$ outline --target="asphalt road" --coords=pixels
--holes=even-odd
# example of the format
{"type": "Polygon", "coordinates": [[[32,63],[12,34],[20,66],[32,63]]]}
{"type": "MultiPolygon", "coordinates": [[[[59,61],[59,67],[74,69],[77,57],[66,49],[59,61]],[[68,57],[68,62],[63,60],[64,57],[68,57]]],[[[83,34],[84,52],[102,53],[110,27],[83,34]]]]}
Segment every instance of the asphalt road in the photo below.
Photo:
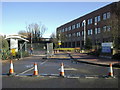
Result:
{"type": "Polygon", "coordinates": [[[12,77],[5,75],[8,73],[9,69],[9,62],[5,63],[2,64],[2,87],[5,88],[118,88],[118,72],[120,69],[116,68],[113,69],[115,78],[105,78],[104,76],[108,75],[108,67],[105,67],[93,65],[83,63],[79,63],[71,62],[71,60],[69,59],[65,60],[65,59],[58,60],[60,59],[42,59],[42,56],[44,55],[37,55],[35,56],[29,57],[22,60],[20,60],[14,61],[14,70],[17,75],[12,77]],[[38,69],[39,75],[38,77],[29,76],[33,74],[34,70],[33,66],[35,61],[38,65],[38,69]],[[65,77],[64,78],[59,76],[60,70],[60,65],[63,61],[64,65],[65,73],[65,77]]]}

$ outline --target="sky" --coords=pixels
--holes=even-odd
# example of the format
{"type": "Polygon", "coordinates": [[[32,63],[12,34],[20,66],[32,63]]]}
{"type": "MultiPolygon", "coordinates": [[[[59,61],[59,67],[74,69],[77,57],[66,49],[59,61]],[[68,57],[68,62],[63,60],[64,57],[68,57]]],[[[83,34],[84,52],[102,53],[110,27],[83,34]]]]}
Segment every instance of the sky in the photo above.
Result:
{"type": "Polygon", "coordinates": [[[47,30],[43,36],[43,37],[47,38],[52,34],[50,33],[55,33],[57,27],[58,27],[64,24],[82,16],[100,8],[107,5],[111,3],[112,2],[2,2],[2,33],[0,30],[0,33],[9,34],[17,34],[18,32],[22,30],[26,30],[26,25],[33,23],[41,23],[47,27],[47,30]]]}

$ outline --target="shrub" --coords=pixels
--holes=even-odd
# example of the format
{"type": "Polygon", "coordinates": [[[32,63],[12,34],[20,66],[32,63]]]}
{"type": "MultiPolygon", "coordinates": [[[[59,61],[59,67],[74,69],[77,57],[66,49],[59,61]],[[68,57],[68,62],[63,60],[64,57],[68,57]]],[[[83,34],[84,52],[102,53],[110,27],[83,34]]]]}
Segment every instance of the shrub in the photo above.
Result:
{"type": "MultiPolygon", "coordinates": [[[[26,57],[29,56],[29,53],[25,51],[22,51],[22,57],[26,57]]],[[[21,52],[20,51],[16,53],[16,58],[20,58],[21,56],[21,52]]]]}
{"type": "Polygon", "coordinates": [[[98,50],[96,50],[88,53],[88,55],[90,55],[99,56],[101,51],[100,49],[98,50]]]}
{"type": "Polygon", "coordinates": [[[112,58],[113,59],[120,59],[120,53],[117,53],[113,55],[112,58]]]}

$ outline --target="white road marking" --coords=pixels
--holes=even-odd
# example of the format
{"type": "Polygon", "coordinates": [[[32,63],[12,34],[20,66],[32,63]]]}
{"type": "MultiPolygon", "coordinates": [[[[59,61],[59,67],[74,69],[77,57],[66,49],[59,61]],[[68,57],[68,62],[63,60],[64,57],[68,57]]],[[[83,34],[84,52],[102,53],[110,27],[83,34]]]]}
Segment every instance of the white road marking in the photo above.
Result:
{"type": "Polygon", "coordinates": [[[23,74],[27,72],[32,70],[33,69],[35,68],[33,67],[29,69],[24,71],[21,73],[18,74],[23,74]]]}
{"type": "MultiPolygon", "coordinates": [[[[72,68],[64,68],[64,70],[74,70],[74,71],[78,69],[72,68]]],[[[61,70],[61,68],[57,69],[60,70],[61,70]]]]}
{"type": "Polygon", "coordinates": [[[28,68],[33,67],[33,65],[26,65],[24,66],[28,68]]]}
{"type": "Polygon", "coordinates": [[[41,64],[41,65],[47,62],[49,60],[47,60],[45,61],[39,64],[41,64]]]}
{"type": "MultiPolygon", "coordinates": [[[[32,70],[33,69],[35,68],[33,67],[20,73],[18,74],[23,74],[27,72],[32,70]]],[[[41,64],[41,65],[47,62],[49,60],[47,60],[45,61],[39,64],[41,64]]]]}

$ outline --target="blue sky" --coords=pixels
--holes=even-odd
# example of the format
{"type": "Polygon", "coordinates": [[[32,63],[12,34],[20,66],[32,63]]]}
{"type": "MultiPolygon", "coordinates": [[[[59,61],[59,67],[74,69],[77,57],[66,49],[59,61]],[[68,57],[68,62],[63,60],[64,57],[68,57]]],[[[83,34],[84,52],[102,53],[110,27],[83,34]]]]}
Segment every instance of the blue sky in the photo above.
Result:
{"type": "Polygon", "coordinates": [[[40,23],[40,22],[48,28],[44,35],[44,37],[49,37],[51,33],[55,32],[56,28],[63,24],[64,24],[70,21],[80,17],[95,10],[108,4],[112,2],[3,2],[2,5],[2,33],[7,34],[16,34],[21,30],[25,30],[26,24],[36,23],[40,23]]]}

